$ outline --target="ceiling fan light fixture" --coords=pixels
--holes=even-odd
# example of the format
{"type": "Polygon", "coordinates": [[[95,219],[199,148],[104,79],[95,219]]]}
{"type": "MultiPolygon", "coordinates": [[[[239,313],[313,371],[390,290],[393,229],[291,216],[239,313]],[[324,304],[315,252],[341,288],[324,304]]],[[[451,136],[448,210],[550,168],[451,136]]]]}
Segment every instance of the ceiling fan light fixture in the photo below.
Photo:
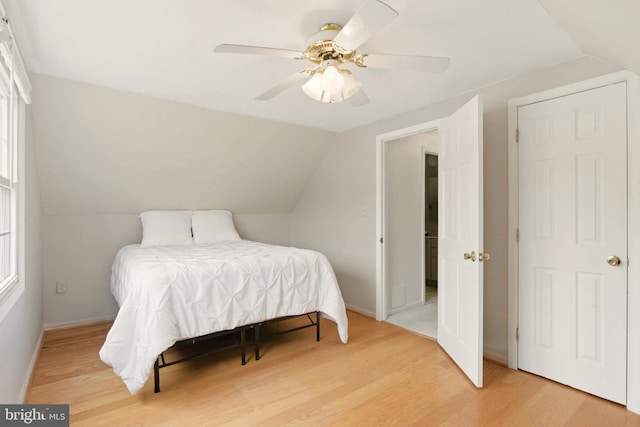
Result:
{"type": "Polygon", "coordinates": [[[307,81],[301,88],[311,98],[323,103],[337,103],[348,99],[355,108],[366,104],[370,101],[360,83],[352,76],[350,71],[339,67],[352,65],[363,69],[372,68],[395,69],[422,72],[443,72],[449,65],[451,59],[444,57],[366,53],[355,51],[374,35],[398,16],[398,12],[382,0],[364,0],[363,4],[347,22],[344,26],[336,23],[323,24],[318,31],[309,37],[303,51],[247,45],[221,44],[215,47],[214,51],[221,53],[235,53],[281,57],[307,61],[315,65],[311,68],[305,68],[279,82],[254,99],[261,101],[269,100],[293,86],[307,81]]]}
{"type": "Polygon", "coordinates": [[[340,91],[344,83],[344,79],[340,72],[335,66],[330,65],[325,68],[320,81],[321,86],[324,91],[332,93],[335,92],[340,91]]]}
{"type": "Polygon", "coordinates": [[[342,74],[344,81],[342,88],[343,100],[347,100],[357,93],[362,87],[362,83],[354,78],[350,72],[342,69],[342,74]]]}
{"type": "Polygon", "coordinates": [[[310,80],[302,86],[303,92],[316,101],[327,103],[337,103],[346,100],[355,94],[361,88],[362,84],[354,78],[348,70],[341,69],[334,63],[327,62],[322,69],[315,72],[310,80]]]}

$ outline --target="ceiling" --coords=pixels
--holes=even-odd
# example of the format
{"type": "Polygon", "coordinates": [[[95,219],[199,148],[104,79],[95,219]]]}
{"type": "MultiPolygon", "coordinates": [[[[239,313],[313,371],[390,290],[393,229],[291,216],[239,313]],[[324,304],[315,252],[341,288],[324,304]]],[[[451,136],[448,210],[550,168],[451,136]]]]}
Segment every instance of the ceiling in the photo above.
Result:
{"type": "MultiPolygon", "coordinates": [[[[324,23],[333,22],[344,24],[364,0],[184,0],[3,0],[9,20],[29,71],[210,108],[336,131],[342,131],[410,110],[471,90],[584,55],[586,51],[557,22],[563,22],[569,27],[577,21],[570,16],[562,21],[554,19],[537,0],[385,0],[400,16],[358,49],[359,53],[386,53],[443,56],[452,58],[450,68],[442,74],[424,74],[410,71],[351,68],[356,78],[361,81],[371,103],[355,108],[348,103],[323,104],[309,98],[297,87],[293,87],[269,101],[258,101],[253,99],[279,81],[308,65],[302,61],[283,58],[213,53],[213,48],[220,43],[242,44],[304,50],[304,41],[324,23]]],[[[567,16],[570,9],[555,8],[567,16]]]]}

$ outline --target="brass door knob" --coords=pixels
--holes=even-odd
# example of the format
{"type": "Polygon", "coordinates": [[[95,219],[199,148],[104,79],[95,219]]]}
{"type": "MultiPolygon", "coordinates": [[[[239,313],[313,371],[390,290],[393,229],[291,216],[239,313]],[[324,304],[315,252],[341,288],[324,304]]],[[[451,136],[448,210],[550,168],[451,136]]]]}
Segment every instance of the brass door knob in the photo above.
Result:
{"type": "Polygon", "coordinates": [[[491,257],[489,253],[481,253],[483,252],[479,253],[478,258],[479,262],[486,261],[488,261],[490,258],[491,257]]]}
{"type": "Polygon", "coordinates": [[[618,256],[612,255],[614,256],[609,256],[607,259],[608,264],[612,266],[617,266],[621,264],[621,260],[618,256]]]}
{"type": "Polygon", "coordinates": [[[476,255],[475,251],[470,252],[472,253],[464,253],[464,259],[467,260],[471,259],[472,261],[472,262],[476,260],[476,255]]]}

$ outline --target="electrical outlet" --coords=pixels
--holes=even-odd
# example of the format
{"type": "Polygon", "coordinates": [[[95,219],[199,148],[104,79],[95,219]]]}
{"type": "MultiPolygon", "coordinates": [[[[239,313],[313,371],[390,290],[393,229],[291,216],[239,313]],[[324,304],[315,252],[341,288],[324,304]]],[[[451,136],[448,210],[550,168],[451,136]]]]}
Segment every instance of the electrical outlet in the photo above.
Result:
{"type": "Polygon", "coordinates": [[[59,294],[66,293],[67,291],[66,287],[64,282],[58,281],[56,283],[56,293],[59,294]]]}

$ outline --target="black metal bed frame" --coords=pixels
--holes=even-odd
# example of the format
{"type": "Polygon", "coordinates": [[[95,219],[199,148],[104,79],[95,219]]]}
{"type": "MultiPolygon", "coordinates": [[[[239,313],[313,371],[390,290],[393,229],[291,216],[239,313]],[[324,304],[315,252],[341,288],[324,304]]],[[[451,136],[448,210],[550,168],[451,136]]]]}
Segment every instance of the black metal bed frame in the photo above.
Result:
{"type": "Polygon", "coordinates": [[[238,333],[240,338],[232,344],[220,347],[167,362],[165,358],[164,352],[159,355],[154,363],[154,393],[160,392],[160,382],[159,369],[164,368],[196,358],[213,354],[233,348],[240,347],[241,353],[241,364],[246,365],[246,328],[253,328],[255,335],[255,359],[260,360],[260,341],[271,337],[316,326],[316,341],[320,341],[320,319],[321,315],[319,311],[316,311],[300,315],[287,316],[273,319],[253,324],[241,326],[231,330],[222,331],[187,339],[176,342],[173,346],[185,343],[189,343],[193,344],[218,338],[228,335],[238,333]],[[280,322],[284,320],[306,316],[310,323],[304,325],[264,335],[260,335],[260,327],[280,322]],[[313,312],[317,315],[315,321],[310,317],[313,312]]]}
{"type": "Polygon", "coordinates": [[[241,364],[246,365],[246,348],[245,333],[247,326],[242,326],[231,330],[227,330],[178,341],[171,348],[177,345],[190,342],[194,344],[232,334],[239,333],[240,339],[232,344],[191,355],[175,360],[166,362],[164,352],[159,355],[154,364],[154,393],[160,392],[160,383],[159,372],[160,368],[164,368],[196,358],[205,356],[224,351],[233,348],[240,347],[241,351],[241,364]]]}
{"type": "Polygon", "coordinates": [[[260,360],[260,341],[265,339],[283,334],[300,330],[316,326],[316,341],[320,341],[320,311],[315,311],[316,317],[315,323],[311,317],[311,313],[307,313],[302,315],[292,316],[287,316],[269,320],[252,325],[255,335],[255,360],[260,360]],[[260,326],[277,323],[292,318],[300,317],[305,315],[309,321],[309,323],[304,325],[276,332],[266,335],[260,335],[260,326]]]}

